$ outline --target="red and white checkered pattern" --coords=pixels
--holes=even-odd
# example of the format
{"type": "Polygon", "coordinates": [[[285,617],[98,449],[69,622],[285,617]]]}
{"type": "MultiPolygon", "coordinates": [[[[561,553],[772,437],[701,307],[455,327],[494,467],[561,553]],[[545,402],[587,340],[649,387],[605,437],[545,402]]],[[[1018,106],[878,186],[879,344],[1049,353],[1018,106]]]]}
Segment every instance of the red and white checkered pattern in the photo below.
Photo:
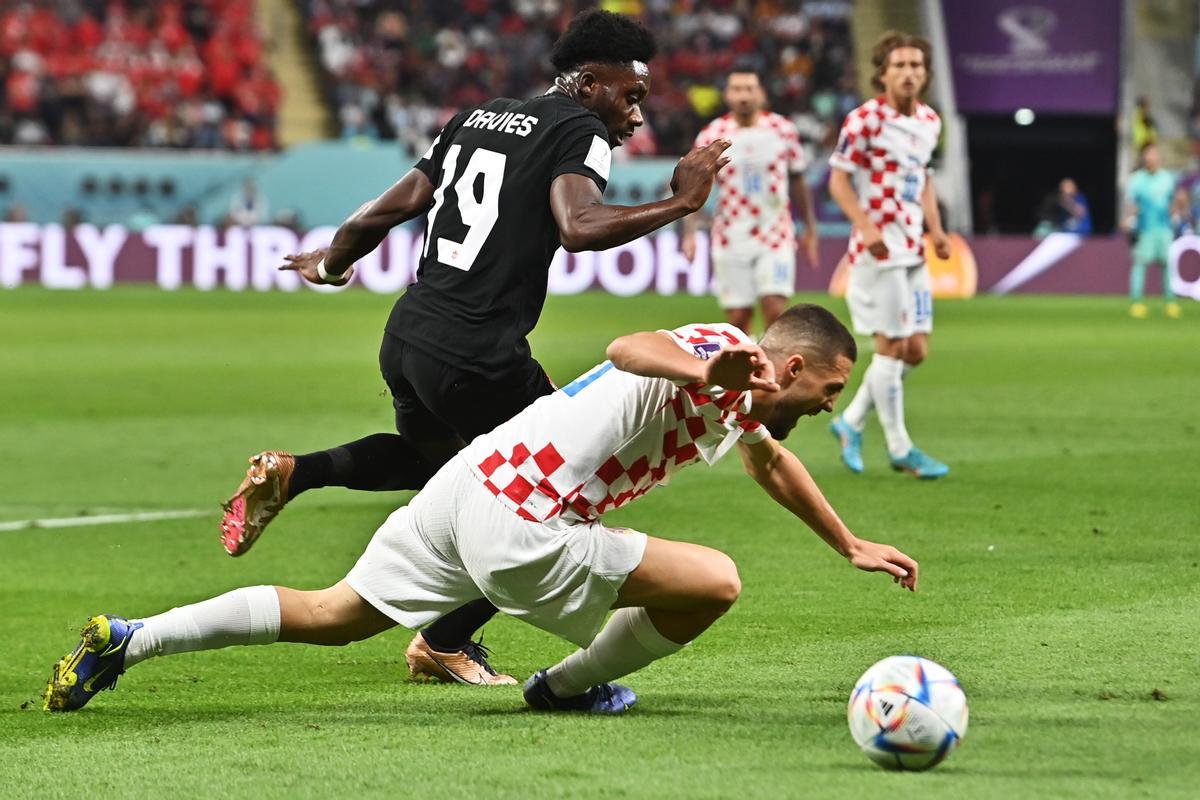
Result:
{"type": "MultiPolygon", "coordinates": [[[[910,266],[924,261],[922,237],[924,218],[920,200],[927,178],[928,165],[941,131],[940,117],[928,106],[919,102],[913,115],[903,115],[885,102],[882,96],[868,101],[847,115],[842,127],[837,148],[830,159],[831,166],[853,174],[856,190],[863,208],[873,223],[880,228],[888,249],[888,259],[877,261],[879,267],[910,266]]],[[[849,239],[848,253],[851,265],[866,260],[874,260],[864,248],[860,232],[856,228],[849,239]]]]}
{"type": "MultiPolygon", "coordinates": [[[[503,503],[524,519],[554,525],[593,521],[605,512],[625,505],[668,480],[674,472],[702,458],[711,465],[740,439],[752,444],[769,436],[760,423],[749,419],[750,394],[693,383],[685,384],[633,375],[602,364],[586,375],[594,379],[574,393],[562,390],[541,399],[491,433],[478,437],[461,453],[477,477],[503,503]]],[[[682,349],[704,360],[728,344],[749,341],[739,329],[723,324],[686,326],[668,333],[682,349]]]]}
{"type": "Polygon", "coordinates": [[[790,204],[789,177],[804,172],[809,162],[794,124],[779,114],[763,112],[753,126],[742,127],[731,113],[711,121],[699,134],[694,146],[703,147],[720,138],[728,138],[734,143],[725,153],[732,161],[717,174],[718,207],[713,219],[712,242],[715,249],[754,247],[789,251],[794,249],[794,227],[790,204]]]}

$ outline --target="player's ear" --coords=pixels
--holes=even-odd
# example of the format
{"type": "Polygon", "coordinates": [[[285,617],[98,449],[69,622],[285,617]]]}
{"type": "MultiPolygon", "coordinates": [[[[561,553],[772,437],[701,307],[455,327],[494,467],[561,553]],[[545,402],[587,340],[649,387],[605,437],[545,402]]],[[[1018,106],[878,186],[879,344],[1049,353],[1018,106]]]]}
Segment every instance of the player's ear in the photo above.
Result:
{"type": "Polygon", "coordinates": [[[581,71],[577,79],[577,85],[579,94],[583,98],[589,99],[595,95],[600,87],[599,80],[595,73],[591,71],[581,71]]]}
{"type": "Polygon", "coordinates": [[[785,366],[785,370],[791,379],[795,379],[803,371],[806,366],[806,361],[804,355],[799,353],[794,353],[788,357],[785,366]]]}

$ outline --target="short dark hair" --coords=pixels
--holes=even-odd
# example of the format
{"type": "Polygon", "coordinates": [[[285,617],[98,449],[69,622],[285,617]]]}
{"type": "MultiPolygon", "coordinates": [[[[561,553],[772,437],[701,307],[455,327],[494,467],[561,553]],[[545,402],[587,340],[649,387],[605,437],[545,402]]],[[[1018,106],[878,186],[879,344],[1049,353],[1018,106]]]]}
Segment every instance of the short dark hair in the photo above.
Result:
{"type": "Polygon", "coordinates": [[[768,353],[779,355],[789,355],[796,352],[804,351],[811,357],[827,364],[833,364],[839,355],[844,356],[852,362],[856,361],[858,353],[857,344],[852,334],[832,312],[817,304],[797,304],[783,312],[764,333],[761,344],[768,353]]]}
{"type": "Polygon", "coordinates": [[[740,59],[734,63],[728,72],[727,77],[736,74],[753,74],[758,80],[761,86],[766,87],[766,81],[763,71],[757,62],[753,62],[747,59],[740,59]]]}
{"type": "Polygon", "coordinates": [[[657,44],[652,33],[634,18],[602,10],[592,10],[577,15],[554,44],[550,59],[555,69],[562,73],[569,72],[587,63],[626,64],[633,61],[650,62],[657,53],[657,44]]]}
{"type": "Polygon", "coordinates": [[[923,37],[894,30],[890,30],[883,33],[873,46],[872,59],[874,70],[872,77],[872,84],[878,92],[884,89],[882,78],[887,69],[892,51],[902,48],[916,48],[922,52],[926,74],[926,81],[922,91],[930,85],[933,76],[932,59],[932,48],[930,42],[923,37]]]}

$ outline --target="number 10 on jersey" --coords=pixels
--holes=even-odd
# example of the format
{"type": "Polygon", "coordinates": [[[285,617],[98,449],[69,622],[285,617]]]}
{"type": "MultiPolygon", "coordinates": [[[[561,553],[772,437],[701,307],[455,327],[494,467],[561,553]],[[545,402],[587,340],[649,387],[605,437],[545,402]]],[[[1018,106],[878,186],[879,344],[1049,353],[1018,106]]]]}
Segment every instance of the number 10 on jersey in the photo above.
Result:
{"type": "MultiPolygon", "coordinates": [[[[478,148],[472,154],[464,171],[453,187],[461,220],[469,230],[461,243],[440,236],[437,241],[437,260],[442,264],[465,271],[471,268],[499,216],[499,196],[506,163],[506,155],[484,148],[478,148]],[[475,191],[476,179],[483,174],[482,199],[477,199],[475,191]]],[[[444,204],[446,189],[454,177],[462,145],[454,144],[449,147],[444,158],[442,179],[434,194],[434,203],[428,215],[426,235],[423,257],[427,256],[437,215],[444,204]]]]}

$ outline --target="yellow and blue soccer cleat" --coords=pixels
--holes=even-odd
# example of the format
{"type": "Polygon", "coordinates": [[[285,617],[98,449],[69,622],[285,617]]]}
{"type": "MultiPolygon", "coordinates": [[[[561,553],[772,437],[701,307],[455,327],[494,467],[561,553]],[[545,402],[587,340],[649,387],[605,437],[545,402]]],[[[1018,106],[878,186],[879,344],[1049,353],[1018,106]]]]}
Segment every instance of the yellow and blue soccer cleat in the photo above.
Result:
{"type": "Polygon", "coordinates": [[[523,693],[527,704],[533,709],[539,711],[568,711],[601,714],[617,714],[624,713],[636,703],[636,694],[629,688],[618,684],[606,683],[594,686],[583,694],[562,698],[558,697],[551,689],[547,681],[547,671],[543,669],[537,672],[526,681],[523,693]]]}
{"type": "Polygon", "coordinates": [[[83,707],[101,690],[114,688],[118,677],[123,673],[126,651],[132,634],[142,627],[142,623],[131,623],[120,617],[109,615],[99,615],[90,619],[80,632],[81,640],[74,650],[56,663],[43,697],[45,711],[74,711],[83,707]]]}
{"type": "Polygon", "coordinates": [[[830,422],[830,431],[839,442],[842,461],[852,472],[859,474],[865,471],[861,453],[862,433],[856,430],[844,420],[843,415],[839,415],[830,422]]]}
{"type": "Polygon", "coordinates": [[[909,451],[906,455],[900,458],[891,457],[891,465],[894,470],[908,472],[921,479],[935,479],[945,476],[951,470],[947,465],[926,454],[914,446],[909,451]]]}

